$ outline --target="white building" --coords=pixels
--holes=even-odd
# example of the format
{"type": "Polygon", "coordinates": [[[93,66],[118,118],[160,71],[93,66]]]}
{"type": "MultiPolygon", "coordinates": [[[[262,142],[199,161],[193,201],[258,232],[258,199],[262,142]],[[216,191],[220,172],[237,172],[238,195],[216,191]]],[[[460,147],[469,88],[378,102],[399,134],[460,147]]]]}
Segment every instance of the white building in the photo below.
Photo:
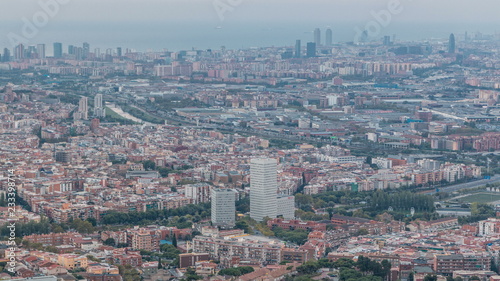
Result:
{"type": "Polygon", "coordinates": [[[465,176],[465,172],[462,166],[458,165],[447,165],[442,169],[444,174],[443,177],[445,180],[451,183],[464,178],[465,176]]]}
{"type": "Polygon", "coordinates": [[[378,168],[383,169],[388,169],[392,168],[392,161],[386,158],[381,158],[377,157],[372,159],[372,164],[378,165],[377,166],[378,168]]]}
{"type": "Polygon", "coordinates": [[[283,216],[284,219],[289,220],[294,219],[295,217],[295,197],[286,195],[284,196],[278,196],[277,199],[277,216],[283,216]]]}
{"type": "Polygon", "coordinates": [[[103,95],[101,94],[96,94],[94,98],[94,116],[97,117],[104,117],[106,116],[106,112],[104,107],[103,106],[103,95]]]}
{"type": "Polygon", "coordinates": [[[328,102],[328,106],[334,106],[338,105],[339,96],[335,95],[329,95],[327,96],[328,102]]]}
{"type": "Polygon", "coordinates": [[[489,218],[489,219],[481,221],[479,221],[479,233],[477,233],[481,236],[486,236],[494,234],[499,233],[500,225],[500,220],[495,218],[489,218]]]}
{"type": "Polygon", "coordinates": [[[214,225],[221,225],[234,226],[235,222],[235,211],[236,213],[235,204],[235,200],[236,192],[231,189],[212,189],[211,194],[212,199],[211,204],[211,220],[214,225]]]}
{"type": "Polygon", "coordinates": [[[94,98],[94,107],[98,108],[102,108],[103,106],[103,95],[101,94],[96,94],[94,98]]]}
{"type": "Polygon", "coordinates": [[[88,118],[88,98],[86,97],[82,97],[79,102],[79,104],[78,111],[74,113],[74,119],[77,120],[82,120],[80,119],[87,120],[88,118]]]}
{"type": "Polygon", "coordinates": [[[277,214],[277,163],[275,159],[267,158],[261,159],[252,159],[250,167],[250,217],[258,221],[263,221],[264,217],[276,218],[277,214]]]}

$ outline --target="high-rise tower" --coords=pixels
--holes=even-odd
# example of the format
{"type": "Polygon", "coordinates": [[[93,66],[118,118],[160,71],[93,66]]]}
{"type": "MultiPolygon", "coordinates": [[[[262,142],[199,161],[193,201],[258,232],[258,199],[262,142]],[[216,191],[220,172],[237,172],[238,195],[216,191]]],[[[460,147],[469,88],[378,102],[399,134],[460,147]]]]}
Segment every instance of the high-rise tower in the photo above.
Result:
{"type": "Polygon", "coordinates": [[[101,94],[96,94],[94,98],[94,116],[97,117],[105,117],[106,115],[105,109],[103,106],[103,95],[101,94]]]}
{"type": "Polygon", "coordinates": [[[79,102],[79,105],[78,110],[76,113],[78,114],[76,118],[75,116],[75,119],[80,119],[87,120],[88,118],[88,98],[86,97],[82,97],[79,102]]]}
{"type": "Polygon", "coordinates": [[[294,53],[295,58],[300,58],[301,56],[301,40],[296,40],[295,49],[295,55],[294,53]]]}
{"type": "Polygon", "coordinates": [[[310,42],[307,43],[306,56],[309,57],[315,57],[316,55],[316,45],[317,47],[316,43],[310,42]]]}
{"type": "Polygon", "coordinates": [[[448,49],[448,53],[453,53],[451,54],[455,53],[456,48],[455,43],[455,37],[453,33],[451,33],[449,39],[448,49]]]}
{"type": "Polygon", "coordinates": [[[36,50],[39,59],[45,59],[46,57],[46,51],[45,44],[38,44],[36,50]]]}
{"type": "Polygon", "coordinates": [[[321,44],[321,32],[319,28],[316,28],[314,31],[314,42],[318,48],[321,44]]]}
{"type": "Polygon", "coordinates": [[[62,50],[62,43],[55,42],[57,43],[53,43],[53,48],[54,58],[61,58],[63,53],[62,50]]]}
{"type": "Polygon", "coordinates": [[[326,31],[325,44],[327,46],[332,46],[333,44],[333,38],[332,31],[329,27],[326,31]]]}
{"type": "Polygon", "coordinates": [[[264,217],[275,218],[277,215],[277,163],[275,159],[267,158],[260,159],[252,159],[250,167],[250,217],[258,221],[263,221],[264,217]]]}
{"type": "Polygon", "coordinates": [[[234,190],[230,189],[222,189],[214,188],[211,192],[211,220],[214,225],[234,226],[235,222],[235,196],[236,194],[234,190]]]}

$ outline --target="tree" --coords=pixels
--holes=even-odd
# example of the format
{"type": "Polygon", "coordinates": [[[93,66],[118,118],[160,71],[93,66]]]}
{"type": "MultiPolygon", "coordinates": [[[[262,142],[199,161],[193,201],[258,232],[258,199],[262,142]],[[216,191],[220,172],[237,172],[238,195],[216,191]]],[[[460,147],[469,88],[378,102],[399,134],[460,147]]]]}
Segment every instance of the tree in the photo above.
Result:
{"type": "Polygon", "coordinates": [[[498,267],[493,258],[491,261],[491,267],[490,265],[491,270],[497,273],[498,275],[498,271],[499,273],[498,267]]]}
{"type": "Polygon", "coordinates": [[[327,258],[322,258],[317,261],[320,268],[332,268],[334,267],[334,263],[329,261],[327,258]]]}
{"type": "Polygon", "coordinates": [[[240,220],[235,223],[235,228],[238,229],[244,230],[245,233],[249,233],[250,227],[246,221],[240,220]]]}
{"type": "Polygon", "coordinates": [[[174,233],[172,240],[172,245],[177,248],[177,239],[175,234],[174,233]]]}
{"type": "Polygon", "coordinates": [[[391,267],[391,263],[387,260],[382,260],[381,264],[382,268],[383,277],[389,276],[390,275],[391,267]]]}
{"type": "Polygon", "coordinates": [[[437,281],[438,278],[436,274],[430,275],[432,274],[429,274],[424,277],[424,281],[437,281]]]}
{"type": "Polygon", "coordinates": [[[150,160],[148,160],[143,162],[143,166],[144,170],[154,170],[156,166],[155,164],[156,163],[150,160]]]}
{"type": "Polygon", "coordinates": [[[185,276],[185,280],[190,281],[195,280],[199,280],[204,278],[198,275],[197,276],[195,269],[194,269],[191,267],[189,267],[186,271],[185,276]]]}
{"type": "Polygon", "coordinates": [[[95,218],[91,217],[87,218],[86,221],[90,222],[92,225],[93,226],[95,227],[97,224],[97,222],[95,218]]]}
{"type": "Polygon", "coordinates": [[[340,270],[339,279],[340,281],[355,280],[359,280],[362,276],[361,272],[358,271],[353,269],[344,268],[340,270]]]}
{"type": "Polygon", "coordinates": [[[331,220],[333,216],[334,209],[332,208],[328,208],[326,209],[327,211],[329,216],[329,220],[331,220]]]}
{"type": "Polygon", "coordinates": [[[353,268],[355,264],[356,263],[352,260],[347,258],[341,258],[334,262],[334,266],[337,268],[353,268]]]}
{"type": "Polygon", "coordinates": [[[168,244],[164,244],[160,246],[160,249],[162,253],[162,257],[166,258],[167,259],[174,259],[178,257],[180,253],[180,250],[179,250],[175,247],[172,245],[168,244]]]}
{"type": "Polygon", "coordinates": [[[52,232],[57,233],[62,233],[66,231],[59,225],[57,225],[53,227],[52,232]]]}
{"type": "Polygon", "coordinates": [[[244,266],[240,267],[223,269],[220,271],[219,271],[218,275],[223,276],[227,276],[225,275],[232,276],[239,276],[244,275],[250,273],[254,271],[253,267],[247,266],[244,266]]]}
{"type": "Polygon", "coordinates": [[[115,246],[116,244],[116,242],[114,238],[110,238],[106,239],[103,243],[106,245],[111,246],[115,246]]]}
{"type": "Polygon", "coordinates": [[[161,269],[162,269],[162,267],[161,256],[158,261],[158,267],[156,268],[161,269]]]}
{"type": "Polygon", "coordinates": [[[298,267],[297,266],[297,271],[301,274],[312,274],[316,272],[319,268],[319,266],[316,262],[312,261],[308,261],[302,265],[298,267]]]}
{"type": "Polygon", "coordinates": [[[366,160],[366,164],[370,164],[371,166],[372,162],[372,157],[371,156],[367,156],[366,160]]]}

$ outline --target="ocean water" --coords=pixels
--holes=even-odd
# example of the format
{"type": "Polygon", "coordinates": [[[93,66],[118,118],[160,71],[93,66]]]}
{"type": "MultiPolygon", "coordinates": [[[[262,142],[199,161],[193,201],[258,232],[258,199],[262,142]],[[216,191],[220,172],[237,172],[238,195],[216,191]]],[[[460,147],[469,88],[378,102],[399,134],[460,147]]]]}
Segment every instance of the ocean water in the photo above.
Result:
{"type": "MultiPolygon", "coordinates": [[[[300,39],[303,46],[312,41],[314,28],[318,27],[322,30],[321,38],[324,43],[326,28],[332,28],[334,43],[355,41],[356,28],[364,30],[367,23],[374,19],[367,18],[366,21],[348,22],[314,22],[302,23],[299,18],[296,22],[266,22],[208,21],[196,21],[188,20],[180,22],[158,21],[132,23],[128,22],[51,22],[38,30],[32,38],[25,37],[25,46],[45,43],[48,55],[52,55],[52,42],[63,42],[63,51],[66,52],[68,45],[82,46],[83,41],[90,43],[91,51],[98,47],[103,52],[107,48],[132,48],[139,51],[167,49],[171,51],[197,49],[218,49],[222,46],[231,49],[254,47],[279,46],[294,46],[295,40],[300,39]]],[[[445,41],[452,32],[460,37],[466,30],[470,36],[475,32],[479,31],[485,34],[494,34],[496,25],[480,24],[449,23],[445,24],[437,23],[414,23],[393,21],[386,27],[380,26],[380,30],[373,31],[373,39],[381,38],[385,35],[396,36],[396,40],[409,41],[417,41],[428,38],[441,38],[445,41]]],[[[16,34],[23,37],[23,23],[20,21],[2,22],[0,26],[0,48],[13,48],[9,39],[9,34],[16,34]]]]}

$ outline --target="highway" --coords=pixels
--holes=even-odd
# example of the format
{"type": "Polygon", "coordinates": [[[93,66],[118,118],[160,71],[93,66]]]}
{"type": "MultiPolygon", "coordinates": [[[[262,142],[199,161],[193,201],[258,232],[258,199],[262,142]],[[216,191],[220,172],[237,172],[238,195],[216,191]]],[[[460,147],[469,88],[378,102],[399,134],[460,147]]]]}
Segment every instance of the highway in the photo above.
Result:
{"type": "MultiPolygon", "coordinates": [[[[440,188],[439,189],[440,192],[452,192],[464,189],[476,188],[488,184],[496,183],[500,183],[500,175],[496,175],[491,177],[491,179],[483,179],[471,182],[453,185],[440,188]]],[[[432,194],[436,193],[435,189],[434,191],[426,192],[428,194],[432,194]]]]}

